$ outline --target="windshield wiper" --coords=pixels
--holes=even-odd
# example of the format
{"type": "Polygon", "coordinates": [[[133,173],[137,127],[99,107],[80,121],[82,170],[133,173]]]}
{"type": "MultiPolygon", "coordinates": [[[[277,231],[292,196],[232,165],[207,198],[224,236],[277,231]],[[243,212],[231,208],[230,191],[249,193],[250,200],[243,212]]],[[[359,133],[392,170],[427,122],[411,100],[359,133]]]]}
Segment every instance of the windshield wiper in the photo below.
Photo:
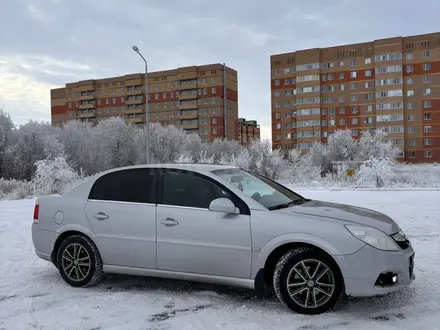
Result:
{"type": "Polygon", "coordinates": [[[287,203],[283,204],[276,205],[269,208],[267,209],[272,210],[276,210],[280,209],[287,208],[294,205],[300,205],[305,203],[311,200],[307,199],[298,199],[287,203]]]}

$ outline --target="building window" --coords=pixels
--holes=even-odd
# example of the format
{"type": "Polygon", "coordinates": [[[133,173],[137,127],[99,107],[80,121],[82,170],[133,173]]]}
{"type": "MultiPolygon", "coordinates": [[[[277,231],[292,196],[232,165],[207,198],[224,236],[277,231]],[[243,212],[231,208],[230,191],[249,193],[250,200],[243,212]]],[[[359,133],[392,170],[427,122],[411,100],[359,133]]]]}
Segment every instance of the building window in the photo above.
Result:
{"type": "Polygon", "coordinates": [[[425,151],[425,157],[427,158],[431,158],[432,156],[432,151],[425,151]]]}
{"type": "Polygon", "coordinates": [[[351,60],[351,66],[356,66],[356,59],[352,59],[354,60],[351,60]]]}
{"type": "Polygon", "coordinates": [[[341,72],[341,74],[340,72],[338,76],[340,80],[344,79],[344,75],[345,76],[343,72],[341,72]]]}
{"type": "Polygon", "coordinates": [[[358,118],[352,118],[352,124],[354,125],[358,124],[358,118]]]}
{"type": "Polygon", "coordinates": [[[357,99],[357,95],[351,95],[351,101],[356,101],[357,99]]]}
{"type": "Polygon", "coordinates": [[[212,87],[211,89],[211,93],[214,94],[216,94],[216,87],[212,87]]]}
{"type": "Polygon", "coordinates": [[[415,119],[414,115],[407,115],[407,120],[410,121],[414,121],[415,119]]]}
{"type": "Polygon", "coordinates": [[[407,90],[407,96],[409,97],[414,95],[414,90],[407,90]]]}
{"type": "Polygon", "coordinates": [[[352,83],[351,82],[350,87],[351,90],[356,89],[356,83],[352,83]]]}
{"type": "Polygon", "coordinates": [[[407,109],[413,109],[413,105],[410,101],[408,104],[407,102],[407,109]]]}
{"type": "Polygon", "coordinates": [[[416,140],[412,139],[409,139],[408,142],[408,146],[412,146],[412,147],[416,146],[416,140]]]}
{"type": "Polygon", "coordinates": [[[423,66],[423,70],[425,71],[429,71],[430,69],[430,63],[424,63],[423,66]]]}
{"type": "Polygon", "coordinates": [[[413,58],[413,53],[406,53],[406,60],[412,60],[413,58]]]}
{"type": "Polygon", "coordinates": [[[366,58],[365,60],[365,64],[371,64],[371,58],[366,58]]]}
{"type": "Polygon", "coordinates": [[[276,119],[280,119],[281,118],[281,114],[277,112],[276,114],[275,112],[275,117],[276,119]]]}
{"type": "Polygon", "coordinates": [[[406,79],[406,83],[409,85],[413,83],[413,81],[411,77],[409,77],[406,79]]]}
{"type": "Polygon", "coordinates": [[[424,126],[424,132],[427,133],[432,132],[432,126],[424,126]]]}
{"type": "Polygon", "coordinates": [[[275,87],[276,86],[279,86],[280,84],[280,80],[276,79],[274,82],[275,87]]]}
{"type": "Polygon", "coordinates": [[[425,138],[424,141],[424,145],[432,145],[432,139],[430,138],[425,138]]]}
{"type": "Polygon", "coordinates": [[[429,88],[425,89],[424,90],[424,95],[426,96],[431,94],[431,89],[429,88]]]}
{"type": "Polygon", "coordinates": [[[431,114],[429,113],[425,113],[424,116],[424,120],[431,120],[431,114]]]}
{"type": "Polygon", "coordinates": [[[339,114],[345,114],[345,108],[339,108],[339,114]]]}
{"type": "Polygon", "coordinates": [[[429,50],[425,50],[423,53],[423,58],[428,58],[430,55],[430,51],[429,50]]]}
{"type": "Polygon", "coordinates": [[[409,159],[410,158],[415,158],[415,152],[413,151],[412,151],[408,152],[409,159]]]}
{"type": "Polygon", "coordinates": [[[372,112],[373,108],[373,106],[372,105],[368,105],[366,111],[368,112],[372,112]]]}
{"type": "Polygon", "coordinates": [[[345,119],[339,119],[339,125],[345,125],[345,119]]]}
{"type": "Polygon", "coordinates": [[[371,75],[371,70],[365,70],[365,76],[370,77],[371,75]]]}
{"type": "Polygon", "coordinates": [[[112,103],[115,104],[116,104],[116,98],[112,98],[112,103]]]}
{"type": "Polygon", "coordinates": [[[423,83],[431,83],[431,76],[424,76],[423,79],[423,83]]]}
{"type": "Polygon", "coordinates": [[[415,128],[410,126],[408,128],[408,133],[410,134],[414,134],[415,132],[415,128]]]}
{"type": "Polygon", "coordinates": [[[352,78],[356,78],[357,76],[357,72],[356,71],[352,71],[351,73],[350,71],[350,77],[352,78]]]}
{"type": "Polygon", "coordinates": [[[213,127],[215,128],[212,128],[212,134],[215,135],[217,134],[217,128],[213,127]]]}
{"type": "Polygon", "coordinates": [[[216,98],[212,98],[212,104],[216,104],[216,98]]]}

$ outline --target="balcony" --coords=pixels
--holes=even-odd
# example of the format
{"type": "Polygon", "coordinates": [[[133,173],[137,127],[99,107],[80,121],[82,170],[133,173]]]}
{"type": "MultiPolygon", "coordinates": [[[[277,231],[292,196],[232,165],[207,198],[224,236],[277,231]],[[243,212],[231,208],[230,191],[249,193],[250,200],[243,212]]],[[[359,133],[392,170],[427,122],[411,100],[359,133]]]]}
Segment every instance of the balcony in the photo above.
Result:
{"type": "Polygon", "coordinates": [[[180,104],[179,107],[180,110],[184,110],[193,109],[197,107],[197,103],[183,103],[185,104],[180,104]]]}
{"type": "Polygon", "coordinates": [[[86,104],[81,104],[79,105],[79,109],[91,109],[95,108],[95,103],[84,103],[86,104]]]}
{"type": "Polygon", "coordinates": [[[133,88],[127,87],[126,90],[126,95],[141,95],[145,94],[143,88],[133,88]]]}
{"type": "Polygon", "coordinates": [[[91,118],[96,117],[95,111],[93,111],[96,109],[92,109],[94,110],[92,111],[85,113],[81,113],[76,116],[79,118],[91,118]]]}
{"type": "Polygon", "coordinates": [[[142,104],[143,102],[142,98],[138,98],[140,99],[127,99],[125,103],[127,105],[135,105],[142,104]]]}
{"type": "Polygon", "coordinates": [[[80,100],[78,101],[89,100],[94,100],[95,98],[95,94],[91,94],[89,95],[80,95],[78,99],[80,100]]]}
{"type": "Polygon", "coordinates": [[[145,113],[145,108],[141,107],[137,108],[134,108],[125,110],[124,113],[129,114],[141,114],[145,113]]]}
{"type": "Polygon", "coordinates": [[[197,99],[198,93],[197,95],[197,91],[196,93],[188,94],[181,94],[180,92],[178,99],[180,100],[184,100],[197,99]]]}
{"type": "Polygon", "coordinates": [[[144,118],[125,118],[125,121],[128,123],[142,123],[144,122],[144,118]]]}
{"type": "Polygon", "coordinates": [[[192,112],[185,112],[181,113],[180,118],[181,120],[190,119],[197,119],[198,117],[198,111],[194,111],[192,112]]]}
{"type": "Polygon", "coordinates": [[[188,123],[182,122],[183,123],[179,126],[183,129],[188,130],[194,129],[198,129],[198,123],[199,122],[195,121],[191,123],[188,123]]]}

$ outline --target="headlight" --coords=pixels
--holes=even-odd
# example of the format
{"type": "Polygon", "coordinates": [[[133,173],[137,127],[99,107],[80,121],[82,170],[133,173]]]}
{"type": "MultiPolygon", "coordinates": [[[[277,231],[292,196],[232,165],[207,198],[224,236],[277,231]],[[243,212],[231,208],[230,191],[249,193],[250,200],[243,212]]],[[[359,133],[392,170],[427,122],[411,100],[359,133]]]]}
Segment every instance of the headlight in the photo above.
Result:
{"type": "Polygon", "coordinates": [[[387,235],[383,232],[374,228],[366,226],[352,225],[345,225],[345,228],[354,236],[360,240],[371,246],[375,247],[376,249],[388,251],[398,251],[399,247],[391,237],[387,235]]]}
{"type": "Polygon", "coordinates": [[[400,230],[400,231],[393,235],[392,236],[393,239],[397,242],[406,242],[407,240],[406,236],[403,232],[403,231],[400,230]]]}

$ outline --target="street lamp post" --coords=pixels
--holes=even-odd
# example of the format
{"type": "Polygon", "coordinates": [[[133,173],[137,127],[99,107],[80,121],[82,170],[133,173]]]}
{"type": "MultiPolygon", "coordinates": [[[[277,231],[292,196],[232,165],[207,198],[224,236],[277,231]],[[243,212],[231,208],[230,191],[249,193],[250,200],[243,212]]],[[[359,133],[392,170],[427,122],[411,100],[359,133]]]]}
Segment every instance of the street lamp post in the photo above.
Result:
{"type": "Polygon", "coordinates": [[[144,57],[140,52],[138,47],[133,45],[132,49],[141,57],[145,64],[145,118],[146,140],[146,163],[149,164],[150,162],[150,153],[149,142],[150,137],[149,130],[149,121],[148,100],[148,68],[147,61],[144,57]]]}

